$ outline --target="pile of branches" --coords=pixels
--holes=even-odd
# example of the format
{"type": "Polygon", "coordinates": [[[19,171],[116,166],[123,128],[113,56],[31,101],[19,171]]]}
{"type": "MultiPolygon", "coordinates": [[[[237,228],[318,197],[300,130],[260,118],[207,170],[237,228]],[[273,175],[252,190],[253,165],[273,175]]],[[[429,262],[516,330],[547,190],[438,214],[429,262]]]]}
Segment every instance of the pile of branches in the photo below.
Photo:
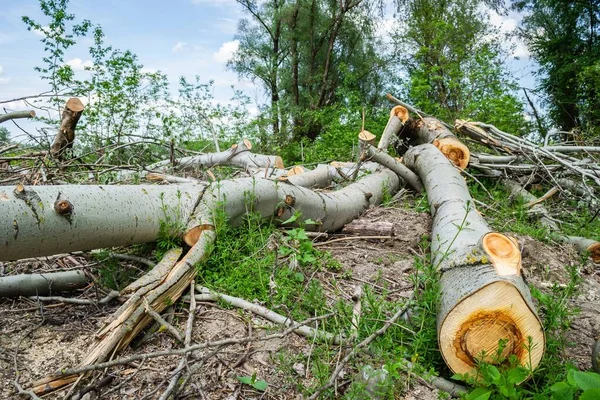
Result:
{"type": "MultiPolygon", "coordinates": [[[[548,210],[542,203],[555,195],[561,195],[569,199],[576,200],[589,207],[595,219],[600,213],[600,146],[588,146],[571,143],[552,145],[540,145],[525,137],[521,137],[502,131],[491,124],[457,119],[453,126],[445,122],[439,122],[445,127],[452,130],[467,142],[475,143],[483,151],[469,153],[468,166],[480,175],[501,180],[510,191],[512,196],[522,198],[533,215],[540,219],[541,224],[554,234],[557,240],[572,244],[583,253],[589,252],[593,261],[600,264],[600,243],[593,238],[586,238],[566,235],[562,233],[560,220],[556,217],[557,213],[548,210]],[[533,184],[547,184],[551,188],[542,196],[538,198],[528,190],[533,184]]],[[[398,135],[399,143],[395,146],[401,155],[414,135],[409,128],[398,135]]],[[[433,117],[388,94],[390,101],[404,107],[425,120],[433,117]]]]}

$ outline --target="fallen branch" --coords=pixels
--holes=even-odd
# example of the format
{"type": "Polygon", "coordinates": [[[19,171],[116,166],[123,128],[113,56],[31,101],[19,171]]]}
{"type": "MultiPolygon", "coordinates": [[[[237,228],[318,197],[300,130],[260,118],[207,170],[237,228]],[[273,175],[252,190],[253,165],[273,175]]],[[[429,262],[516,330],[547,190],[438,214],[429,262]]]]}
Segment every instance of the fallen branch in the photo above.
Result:
{"type": "Polygon", "coordinates": [[[72,271],[32,274],[24,274],[4,277],[0,277],[0,297],[9,297],[28,296],[43,295],[68,291],[84,288],[90,283],[84,272],[79,270],[72,270],[72,271]]]}
{"type": "MultiPolygon", "coordinates": [[[[193,325],[196,308],[196,303],[194,293],[194,285],[193,281],[190,285],[190,303],[188,319],[187,321],[184,342],[184,346],[187,347],[191,346],[193,325]]],[[[171,378],[167,388],[160,397],[159,400],[167,400],[171,394],[175,390],[182,372],[187,362],[188,353],[184,354],[177,367],[175,374],[171,378]]]]}
{"type": "Polygon", "coordinates": [[[17,111],[4,114],[0,114],[0,123],[2,123],[9,120],[27,118],[33,118],[37,115],[36,114],[34,110],[26,110],[22,111],[17,111]]]}
{"type": "Polygon", "coordinates": [[[118,291],[112,290],[103,298],[98,301],[88,299],[68,298],[60,296],[31,296],[29,297],[31,300],[43,302],[57,302],[70,304],[81,305],[90,305],[105,304],[116,298],[117,298],[121,295],[118,291]]]}
{"type": "Polygon", "coordinates": [[[589,253],[593,262],[600,263],[600,242],[594,240],[581,237],[569,236],[563,234],[555,220],[551,217],[549,212],[543,205],[539,204],[539,200],[518,183],[512,180],[504,180],[504,184],[508,187],[513,196],[518,196],[529,203],[534,204],[531,209],[539,219],[541,224],[548,229],[558,234],[558,240],[562,242],[572,244],[582,254],[589,253]]]}
{"type": "Polygon", "coordinates": [[[126,364],[136,361],[175,355],[183,355],[195,351],[210,348],[253,342],[266,341],[283,338],[294,332],[299,328],[312,322],[331,316],[332,315],[325,315],[311,318],[294,325],[282,332],[259,337],[250,336],[241,338],[230,338],[209,342],[205,342],[178,349],[165,350],[149,353],[137,354],[105,362],[92,364],[70,369],[64,369],[56,371],[52,376],[65,378],[71,376],[75,376],[80,374],[126,364]]]}
{"type": "MultiPolygon", "coordinates": [[[[230,305],[251,312],[279,325],[286,326],[292,326],[297,324],[288,317],[279,314],[267,308],[247,301],[243,299],[211,291],[203,286],[197,285],[196,289],[202,294],[195,299],[201,301],[214,301],[221,300],[230,305]]],[[[300,335],[307,337],[334,343],[339,345],[344,339],[343,337],[326,332],[305,325],[301,325],[294,332],[300,335]]],[[[184,296],[183,300],[189,300],[189,297],[184,296]]]]}
{"type": "Polygon", "coordinates": [[[393,171],[413,188],[417,193],[421,193],[423,190],[423,186],[419,177],[412,171],[406,167],[406,166],[384,152],[376,149],[372,146],[365,143],[364,148],[364,154],[367,159],[371,159],[377,162],[393,171]]]}

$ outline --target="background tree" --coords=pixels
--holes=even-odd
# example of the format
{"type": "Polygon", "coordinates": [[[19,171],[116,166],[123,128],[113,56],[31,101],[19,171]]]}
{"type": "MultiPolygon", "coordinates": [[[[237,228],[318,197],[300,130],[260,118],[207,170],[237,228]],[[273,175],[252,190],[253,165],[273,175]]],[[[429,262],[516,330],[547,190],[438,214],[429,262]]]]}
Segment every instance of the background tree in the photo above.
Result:
{"type": "MultiPolygon", "coordinates": [[[[396,49],[400,62],[406,69],[408,81],[406,85],[407,97],[417,106],[443,120],[452,122],[457,118],[470,118],[494,124],[501,129],[513,132],[524,132],[525,121],[522,116],[523,105],[516,95],[516,86],[503,65],[505,55],[500,45],[501,41],[498,32],[492,29],[482,1],[478,0],[454,1],[415,0],[399,2],[400,21],[404,27],[396,37],[396,49]]],[[[488,6],[497,7],[496,3],[488,3],[488,6]]]]}
{"type": "Polygon", "coordinates": [[[360,93],[365,104],[373,104],[379,100],[382,89],[382,76],[383,59],[378,48],[375,33],[376,2],[364,0],[340,0],[323,2],[303,0],[288,1],[274,0],[262,3],[239,0],[249,18],[241,20],[236,37],[241,45],[228,66],[241,76],[260,82],[271,100],[270,111],[273,132],[283,138],[293,135],[296,139],[303,138],[315,139],[321,132],[325,124],[320,113],[327,108],[346,101],[341,91],[355,90],[360,93]]]}
{"type": "Polygon", "coordinates": [[[513,2],[514,9],[526,13],[521,26],[521,35],[527,44],[534,60],[539,63],[539,87],[545,95],[544,103],[553,122],[565,132],[581,130],[589,136],[597,137],[600,133],[600,96],[597,89],[600,84],[600,50],[598,22],[600,18],[600,1],[596,0],[567,1],[553,0],[524,0],[513,2]]]}
{"type": "Polygon", "coordinates": [[[6,127],[4,127],[0,126],[0,145],[2,144],[6,144],[10,143],[10,133],[6,127]]]}

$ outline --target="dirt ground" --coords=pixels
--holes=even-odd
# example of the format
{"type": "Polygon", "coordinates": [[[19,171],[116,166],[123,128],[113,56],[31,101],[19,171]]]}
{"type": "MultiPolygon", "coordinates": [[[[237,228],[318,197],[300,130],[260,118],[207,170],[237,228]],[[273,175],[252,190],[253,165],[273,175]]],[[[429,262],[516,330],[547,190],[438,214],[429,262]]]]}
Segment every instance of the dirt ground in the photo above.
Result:
{"type": "MultiPolygon", "coordinates": [[[[94,339],[93,335],[99,324],[119,306],[114,302],[104,306],[84,306],[59,303],[39,305],[30,299],[0,300],[0,399],[17,399],[13,383],[18,370],[18,382],[24,387],[56,370],[75,366],[86,354],[94,339]]],[[[237,344],[225,347],[212,356],[205,350],[193,353],[189,359],[195,370],[183,391],[179,393],[179,399],[302,399],[295,383],[314,384],[309,366],[294,362],[290,370],[284,370],[297,355],[311,356],[311,341],[293,334],[273,340],[237,344]],[[269,387],[263,394],[239,382],[238,376],[253,376],[268,380],[269,387]]],[[[329,300],[334,301],[340,296],[349,299],[356,284],[369,284],[376,290],[387,287],[393,300],[411,296],[412,288],[409,277],[412,272],[414,256],[419,254],[419,243],[422,236],[430,232],[430,215],[400,208],[373,208],[361,218],[370,221],[394,222],[395,237],[391,240],[342,240],[319,248],[330,250],[343,267],[340,272],[319,272],[317,276],[322,282],[329,300]]],[[[113,379],[102,390],[100,399],[142,399],[157,398],[164,390],[179,361],[180,355],[138,361],[112,368],[107,372],[113,379]]],[[[590,264],[583,267],[580,293],[571,305],[582,310],[576,319],[570,336],[575,345],[569,352],[580,368],[590,368],[591,345],[600,334],[600,282],[599,269],[590,264]]],[[[224,309],[213,303],[200,303],[197,308],[192,338],[197,343],[253,335],[266,335],[277,331],[272,324],[249,313],[224,309]]],[[[569,278],[565,266],[578,262],[580,257],[571,248],[546,245],[528,237],[518,237],[523,253],[523,265],[528,282],[545,290],[554,282],[563,283],[569,278]]],[[[126,350],[121,356],[180,348],[168,332],[156,332],[126,350]]],[[[86,263],[82,256],[56,262],[39,262],[20,265],[0,265],[0,272],[17,273],[73,267],[73,263],[86,263]]],[[[438,398],[437,391],[419,380],[413,380],[406,393],[396,395],[398,399],[425,400],[438,398]]],[[[180,330],[185,331],[187,303],[175,309],[180,330]]],[[[92,286],[82,293],[80,297],[98,298],[92,286]]],[[[68,391],[60,391],[44,398],[64,398],[68,391]]],[[[354,371],[345,374],[346,381],[354,371]]],[[[95,398],[90,392],[87,398],[95,398]]]]}

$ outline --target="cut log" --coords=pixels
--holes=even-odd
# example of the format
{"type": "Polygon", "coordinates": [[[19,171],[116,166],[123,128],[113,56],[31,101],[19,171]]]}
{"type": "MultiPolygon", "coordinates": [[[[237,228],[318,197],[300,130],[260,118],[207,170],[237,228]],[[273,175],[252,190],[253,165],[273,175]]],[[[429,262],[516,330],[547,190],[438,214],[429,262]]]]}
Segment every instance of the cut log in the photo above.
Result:
{"type": "Polygon", "coordinates": [[[59,129],[50,148],[50,153],[53,158],[61,158],[65,149],[72,148],[75,137],[75,130],[78,122],[84,109],[83,103],[78,98],[72,97],[66,103],[62,114],[61,123],[59,129]]]}
{"type": "Polygon", "coordinates": [[[353,235],[362,236],[394,236],[394,224],[390,222],[381,221],[377,222],[373,222],[365,220],[355,220],[348,224],[342,229],[342,233],[353,235]]]}
{"type": "Polygon", "coordinates": [[[375,141],[376,137],[375,135],[368,131],[364,130],[362,130],[359,134],[359,143],[367,143],[371,145],[373,145],[375,141]]]}
{"type": "MultiPolygon", "coordinates": [[[[408,110],[404,107],[399,105],[392,108],[390,112],[390,116],[381,137],[377,147],[378,149],[386,152],[390,144],[390,142],[393,137],[397,137],[400,131],[404,125],[409,119],[409,115],[408,110]]],[[[368,143],[372,145],[374,143],[368,143]]]]}
{"type": "Polygon", "coordinates": [[[590,239],[581,237],[573,236],[561,236],[561,240],[566,243],[572,244],[579,252],[583,254],[587,252],[594,263],[600,264],[600,242],[590,239]]]}
{"type": "Polygon", "coordinates": [[[61,292],[70,291],[83,288],[89,284],[88,279],[83,271],[74,270],[72,271],[67,271],[47,273],[28,274],[0,277],[0,297],[37,296],[41,296],[50,295],[61,292]]]}
{"type": "Polygon", "coordinates": [[[289,174],[279,177],[279,180],[290,184],[307,188],[326,188],[331,186],[334,177],[338,174],[333,166],[322,164],[320,164],[312,170],[299,174],[289,175],[289,174]]]}
{"type": "Polygon", "coordinates": [[[493,363],[500,339],[506,341],[501,356],[515,355],[519,363],[535,370],[544,354],[545,338],[541,323],[535,311],[529,290],[520,273],[520,254],[514,239],[492,232],[484,220],[476,210],[465,182],[460,173],[434,146],[426,144],[412,148],[404,156],[405,164],[418,173],[426,189],[433,219],[431,252],[433,262],[441,274],[440,282],[442,290],[440,309],[438,313],[438,339],[442,356],[452,371],[456,373],[474,373],[478,359],[493,363]],[[529,336],[533,342],[533,347],[527,345],[529,336]]]}
{"type": "Polygon", "coordinates": [[[184,225],[206,185],[172,185],[96,186],[73,185],[53,186],[0,186],[0,251],[0,261],[8,261],[28,257],[51,255],[73,251],[126,245],[156,241],[162,225],[175,229],[179,223],[184,225]],[[68,200],[72,205],[72,212],[68,215],[61,215],[55,211],[54,205],[57,200],[68,200]]]}
{"type": "Polygon", "coordinates": [[[434,118],[427,117],[417,120],[409,120],[405,125],[400,134],[401,143],[396,146],[396,150],[399,155],[403,155],[411,146],[416,146],[422,144],[431,143],[436,147],[459,168],[463,169],[467,167],[470,157],[470,151],[442,122],[434,118]]]}

